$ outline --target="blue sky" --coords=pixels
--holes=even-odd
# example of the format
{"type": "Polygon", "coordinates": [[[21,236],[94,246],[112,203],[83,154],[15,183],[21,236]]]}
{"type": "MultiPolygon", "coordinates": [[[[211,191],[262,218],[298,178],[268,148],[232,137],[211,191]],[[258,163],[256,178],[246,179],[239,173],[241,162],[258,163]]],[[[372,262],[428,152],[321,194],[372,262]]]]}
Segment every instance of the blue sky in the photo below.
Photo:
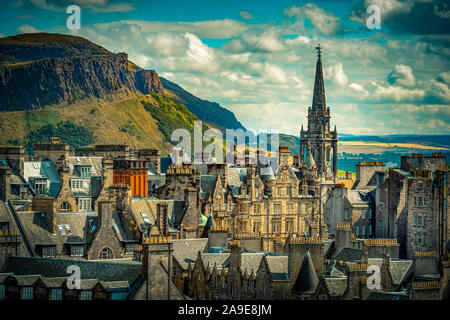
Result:
{"type": "Polygon", "coordinates": [[[306,124],[306,109],[311,104],[316,58],[315,47],[319,42],[323,48],[323,58],[327,103],[331,109],[332,121],[341,133],[364,134],[450,134],[450,7],[446,1],[414,0],[270,1],[266,0],[252,1],[199,0],[181,1],[71,0],[24,0],[8,2],[0,14],[1,37],[30,32],[57,32],[82,36],[115,52],[127,51],[130,59],[142,67],[155,70],[162,76],[177,83],[192,93],[204,99],[217,102],[234,112],[239,120],[249,129],[277,129],[288,134],[298,134],[301,124],[306,124]],[[69,31],[66,27],[66,9],[72,3],[81,7],[81,29],[69,31]],[[368,5],[377,5],[381,12],[381,29],[369,30],[366,26],[368,5]]]}

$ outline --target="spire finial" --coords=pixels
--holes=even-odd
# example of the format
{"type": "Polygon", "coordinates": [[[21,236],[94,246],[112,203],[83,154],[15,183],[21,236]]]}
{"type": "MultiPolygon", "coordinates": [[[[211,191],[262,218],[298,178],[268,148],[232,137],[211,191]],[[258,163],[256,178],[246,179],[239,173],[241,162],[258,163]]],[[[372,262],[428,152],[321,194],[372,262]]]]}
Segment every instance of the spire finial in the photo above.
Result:
{"type": "Polygon", "coordinates": [[[318,46],[315,47],[315,48],[317,51],[319,59],[321,56],[321,47],[319,42],[318,46]]]}

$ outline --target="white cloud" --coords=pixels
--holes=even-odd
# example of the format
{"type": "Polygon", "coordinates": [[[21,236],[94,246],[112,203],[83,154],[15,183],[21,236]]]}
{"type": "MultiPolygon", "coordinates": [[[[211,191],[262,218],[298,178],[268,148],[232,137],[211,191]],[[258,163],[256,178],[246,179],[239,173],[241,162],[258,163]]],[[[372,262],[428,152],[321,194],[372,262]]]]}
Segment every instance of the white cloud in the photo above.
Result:
{"type": "Polygon", "coordinates": [[[306,44],[307,44],[312,40],[308,37],[306,36],[302,36],[300,35],[293,39],[287,39],[286,42],[289,45],[306,44]]]}
{"type": "Polygon", "coordinates": [[[267,52],[275,52],[284,50],[285,46],[283,44],[279,39],[277,33],[276,35],[275,29],[272,28],[260,35],[248,34],[244,34],[243,39],[252,50],[267,52]]]}
{"type": "Polygon", "coordinates": [[[437,79],[439,81],[443,82],[447,84],[450,84],[450,71],[448,71],[440,73],[437,79]]]}
{"type": "Polygon", "coordinates": [[[35,27],[31,25],[27,24],[23,24],[17,29],[19,33],[33,33],[42,32],[39,30],[35,27]]]}
{"type": "MultiPolygon", "coordinates": [[[[148,33],[171,32],[191,33],[201,38],[205,38],[226,39],[237,36],[249,28],[246,23],[228,19],[222,20],[210,20],[195,22],[169,22],[155,21],[133,20],[121,20],[120,23],[127,24],[138,25],[143,33],[148,33]]],[[[110,24],[115,24],[119,22],[107,23],[110,24]]]]}
{"type": "Polygon", "coordinates": [[[416,84],[416,80],[413,74],[412,68],[409,66],[399,64],[395,66],[393,71],[388,75],[388,80],[390,84],[394,84],[404,86],[411,87],[415,85],[416,84]]]}
{"type": "Polygon", "coordinates": [[[379,86],[375,84],[376,88],[377,87],[374,93],[374,99],[378,101],[384,101],[389,102],[387,101],[400,102],[405,102],[409,101],[414,102],[420,101],[424,99],[426,94],[424,89],[406,89],[402,87],[398,86],[391,86],[385,87],[379,86]]]}
{"type": "Polygon", "coordinates": [[[289,17],[295,17],[301,19],[307,18],[315,28],[316,27],[321,32],[325,34],[335,34],[340,28],[339,22],[340,18],[335,16],[331,11],[326,11],[314,4],[308,3],[301,7],[293,6],[290,8],[284,10],[284,14],[289,17]]]}
{"type": "Polygon", "coordinates": [[[185,56],[181,57],[175,57],[171,56],[166,58],[161,59],[162,65],[172,71],[187,71],[203,73],[210,73],[218,70],[219,66],[213,49],[204,44],[195,34],[187,33],[183,36],[187,42],[187,50],[185,56]]]}
{"type": "Polygon", "coordinates": [[[177,34],[159,33],[157,34],[153,34],[150,36],[146,37],[147,42],[150,47],[150,51],[161,57],[168,56],[179,56],[183,55],[186,51],[187,47],[185,38],[177,34]]]}
{"type": "Polygon", "coordinates": [[[339,86],[346,86],[348,82],[348,78],[345,73],[343,67],[342,63],[339,63],[335,65],[327,68],[325,68],[324,73],[325,73],[324,77],[329,77],[333,82],[334,83],[339,86]]]}

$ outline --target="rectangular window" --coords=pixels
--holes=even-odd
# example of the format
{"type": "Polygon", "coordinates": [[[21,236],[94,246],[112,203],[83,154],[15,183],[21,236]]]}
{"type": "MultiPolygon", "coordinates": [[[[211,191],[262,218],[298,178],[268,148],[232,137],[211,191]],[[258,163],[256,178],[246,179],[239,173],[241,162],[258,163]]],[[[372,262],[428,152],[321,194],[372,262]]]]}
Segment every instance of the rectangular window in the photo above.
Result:
{"type": "Polygon", "coordinates": [[[5,286],[2,284],[0,284],[0,299],[4,299],[5,297],[5,286]]]}
{"type": "Polygon", "coordinates": [[[361,219],[365,219],[365,209],[362,209],[361,214],[361,219]]]}
{"type": "Polygon", "coordinates": [[[71,252],[71,256],[80,256],[80,257],[84,256],[84,246],[82,245],[72,245],[70,248],[71,252]]]}
{"type": "Polygon", "coordinates": [[[52,289],[51,292],[51,300],[62,300],[62,289],[57,288],[59,289],[52,289]]]}
{"type": "Polygon", "coordinates": [[[291,196],[291,187],[287,187],[286,193],[287,191],[287,196],[291,196]]]}
{"type": "Polygon", "coordinates": [[[83,290],[81,294],[81,300],[92,300],[92,292],[88,290],[83,290]]]}
{"type": "Polygon", "coordinates": [[[55,257],[56,255],[56,246],[46,246],[42,247],[42,257],[55,257]]]}
{"type": "Polygon", "coordinates": [[[293,221],[291,220],[286,220],[285,232],[289,233],[292,232],[293,232],[293,221]]]}
{"type": "Polygon", "coordinates": [[[418,207],[423,207],[423,199],[420,195],[418,198],[418,207]]]}
{"type": "Polygon", "coordinates": [[[355,235],[358,236],[359,234],[359,226],[356,226],[355,229],[355,235]]]}
{"type": "Polygon", "coordinates": [[[277,195],[280,196],[281,196],[281,187],[278,187],[277,190],[277,195]]]}
{"type": "Polygon", "coordinates": [[[260,231],[260,222],[254,222],[253,225],[253,232],[255,233],[259,233],[260,231]]]}
{"type": "Polygon", "coordinates": [[[287,208],[287,212],[288,214],[292,214],[293,212],[293,204],[291,203],[287,203],[287,207],[285,208],[287,208]]]}
{"type": "Polygon", "coordinates": [[[66,230],[68,235],[72,234],[72,231],[69,225],[65,224],[67,225],[64,225],[65,229],[66,230]]]}
{"type": "Polygon", "coordinates": [[[273,207],[273,211],[276,215],[277,214],[281,213],[281,205],[279,204],[274,204],[273,207]]]}
{"type": "Polygon", "coordinates": [[[417,226],[420,227],[422,226],[423,222],[423,220],[422,215],[417,215],[417,226]]]}
{"type": "Polygon", "coordinates": [[[254,204],[254,213],[256,214],[260,214],[260,209],[261,205],[259,204],[254,204]]]}
{"type": "Polygon", "coordinates": [[[383,203],[380,203],[379,206],[379,211],[381,211],[382,213],[383,209],[383,203]]]}
{"type": "Polygon", "coordinates": [[[47,185],[46,181],[42,181],[42,180],[40,181],[35,181],[34,184],[34,188],[37,194],[42,195],[46,194],[47,186],[47,185]]]}
{"type": "Polygon", "coordinates": [[[143,218],[144,223],[148,224],[152,224],[151,223],[149,219],[148,216],[145,212],[141,212],[142,220],[143,218]]]}
{"type": "Polygon", "coordinates": [[[126,244],[125,250],[126,248],[125,254],[134,254],[135,248],[136,248],[136,244],[126,244]]]}
{"type": "Polygon", "coordinates": [[[368,225],[368,235],[372,235],[372,225],[368,225]]]}
{"type": "Polygon", "coordinates": [[[371,219],[372,217],[372,211],[370,207],[367,212],[367,219],[371,219]]]}
{"type": "Polygon", "coordinates": [[[9,222],[0,222],[0,231],[7,232],[9,232],[9,222]]]}
{"type": "Polygon", "coordinates": [[[363,235],[364,237],[365,233],[365,226],[361,226],[361,235],[363,235]]]}
{"type": "Polygon", "coordinates": [[[346,209],[344,211],[344,217],[345,219],[349,219],[349,211],[350,210],[346,209]]]}
{"type": "Polygon", "coordinates": [[[25,287],[23,287],[22,296],[23,300],[32,300],[33,298],[33,287],[27,286],[25,287]]]}
{"type": "Polygon", "coordinates": [[[61,234],[61,235],[65,235],[66,233],[64,227],[62,225],[58,225],[58,228],[61,234]]]}
{"type": "Polygon", "coordinates": [[[280,231],[280,221],[278,220],[274,220],[276,221],[272,221],[272,233],[279,233],[280,231]]]}
{"type": "Polygon", "coordinates": [[[422,242],[422,234],[420,233],[416,233],[414,236],[414,240],[416,244],[421,244],[422,242]]]}
{"type": "Polygon", "coordinates": [[[259,196],[259,190],[257,187],[255,190],[255,197],[258,198],[259,196]]]}

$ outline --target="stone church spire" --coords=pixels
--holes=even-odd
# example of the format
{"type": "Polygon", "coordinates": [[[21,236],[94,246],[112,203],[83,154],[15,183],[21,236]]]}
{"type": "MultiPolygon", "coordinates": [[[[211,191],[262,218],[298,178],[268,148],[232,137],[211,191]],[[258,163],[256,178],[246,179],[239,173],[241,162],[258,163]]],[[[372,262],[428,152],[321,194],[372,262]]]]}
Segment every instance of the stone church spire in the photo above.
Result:
{"type": "Polygon", "coordinates": [[[324,86],[324,80],[322,67],[321,54],[321,50],[320,43],[316,48],[318,54],[318,58],[316,66],[316,70],[314,87],[312,107],[312,110],[321,110],[326,109],[325,91],[324,86]]]}
{"type": "Polygon", "coordinates": [[[337,174],[337,131],[330,131],[330,109],[326,104],[323,72],[321,56],[321,48],[319,44],[316,48],[318,57],[315,78],[312,106],[308,108],[308,127],[306,131],[301,130],[300,135],[300,159],[305,162],[308,156],[308,151],[310,150],[315,163],[317,167],[317,173],[328,181],[334,181],[337,174]]]}

